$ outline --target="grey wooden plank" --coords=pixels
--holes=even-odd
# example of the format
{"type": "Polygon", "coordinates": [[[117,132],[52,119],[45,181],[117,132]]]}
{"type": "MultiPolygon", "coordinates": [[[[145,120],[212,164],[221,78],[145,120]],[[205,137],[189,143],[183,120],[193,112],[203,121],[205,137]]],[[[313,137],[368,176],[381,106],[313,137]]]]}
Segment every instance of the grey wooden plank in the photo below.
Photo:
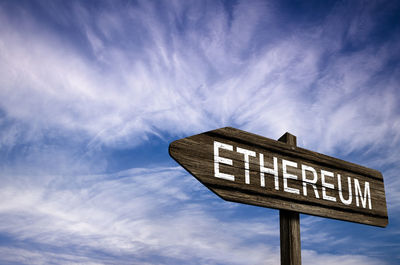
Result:
{"type": "Polygon", "coordinates": [[[232,128],[227,127],[174,141],[170,146],[169,151],[171,156],[201,182],[223,199],[266,207],[281,209],[291,209],[295,211],[325,217],[386,227],[388,221],[385,194],[382,174],[375,170],[304,149],[232,128]],[[233,160],[231,165],[220,164],[221,172],[235,175],[235,182],[214,177],[214,140],[231,145],[235,148],[239,147],[254,151],[256,155],[249,158],[249,172],[250,184],[245,184],[245,174],[243,154],[232,151],[226,151],[220,148],[220,156],[233,160]],[[260,187],[259,157],[261,152],[264,156],[265,167],[272,167],[272,156],[278,157],[279,176],[279,190],[274,189],[273,177],[266,174],[266,187],[260,187]],[[303,186],[300,165],[312,166],[316,170],[318,178],[316,185],[316,191],[320,198],[316,198],[313,187],[307,184],[307,196],[303,196],[303,186]],[[298,168],[288,167],[288,173],[297,176],[297,180],[288,179],[288,186],[295,189],[299,190],[299,194],[286,193],[282,191],[282,159],[298,163],[298,168]],[[333,178],[327,178],[328,183],[334,184],[335,189],[326,189],[327,195],[336,198],[336,203],[321,199],[323,186],[319,172],[322,170],[326,170],[334,173],[333,178]],[[370,184],[371,210],[367,201],[367,208],[361,207],[361,199],[354,189],[354,179],[358,180],[362,191],[366,182],[370,184]],[[339,198],[339,192],[347,199],[350,193],[346,182],[349,175],[352,181],[352,201],[350,205],[343,204],[339,198]],[[342,190],[338,190],[337,178],[335,174],[341,174],[342,190]],[[288,207],[282,206],[285,200],[292,206],[288,207]],[[355,206],[359,199],[359,207],[355,206]]]}

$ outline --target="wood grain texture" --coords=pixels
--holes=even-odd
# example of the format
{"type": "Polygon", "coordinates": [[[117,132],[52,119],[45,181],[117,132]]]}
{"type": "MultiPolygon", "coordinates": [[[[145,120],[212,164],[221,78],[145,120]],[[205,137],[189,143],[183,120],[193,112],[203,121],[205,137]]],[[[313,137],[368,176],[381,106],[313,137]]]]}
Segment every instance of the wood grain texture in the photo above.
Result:
{"type": "MultiPolygon", "coordinates": [[[[280,218],[280,249],[281,265],[301,265],[301,250],[300,227],[300,216],[298,212],[284,210],[280,210],[279,214],[280,218]]],[[[297,146],[297,139],[295,136],[288,133],[286,133],[277,140],[287,144],[291,146],[297,146]]]]}
{"type": "MultiPolygon", "coordinates": [[[[377,226],[385,227],[388,222],[385,194],[382,174],[378,171],[315,152],[229,127],[226,127],[185,138],[172,142],[169,148],[170,155],[197,179],[220,197],[226,200],[265,207],[285,210],[377,226]],[[229,145],[233,146],[233,151],[219,149],[219,156],[233,160],[231,165],[219,164],[221,172],[232,175],[236,178],[232,181],[215,177],[214,166],[215,159],[214,154],[214,140],[229,145]],[[260,154],[264,154],[264,167],[273,168],[273,157],[278,158],[279,190],[274,189],[274,176],[265,173],[265,187],[261,187],[260,166],[260,154]],[[305,196],[300,165],[310,166],[316,170],[318,178],[315,192],[311,185],[306,185],[307,196],[305,196]],[[298,179],[287,179],[287,186],[299,190],[299,194],[283,192],[282,160],[287,160],[297,163],[298,167],[287,167],[288,173],[295,175],[298,179]],[[364,183],[368,182],[370,186],[371,204],[372,209],[361,207],[361,199],[355,191],[354,179],[358,180],[362,191],[364,191],[364,183]],[[334,184],[334,189],[325,188],[327,195],[336,198],[336,202],[322,199],[322,184],[320,174],[321,170],[329,171],[334,173],[334,178],[326,178],[326,182],[334,184]],[[249,156],[249,184],[245,184],[244,155],[235,151],[239,148],[255,151],[256,157],[249,156]],[[343,204],[339,198],[341,194],[346,200],[352,191],[352,200],[350,205],[343,204]],[[341,175],[341,182],[342,189],[338,191],[338,183],[337,174],[341,175]],[[350,177],[351,189],[348,188],[348,177],[350,177]],[[359,206],[355,205],[358,199],[359,206]],[[318,192],[319,198],[314,194],[318,192]]],[[[307,178],[313,177],[308,172],[307,178]]]]}
{"type": "Polygon", "coordinates": [[[281,265],[301,265],[301,251],[300,228],[299,213],[291,211],[280,210],[280,243],[281,261],[281,265]]]}

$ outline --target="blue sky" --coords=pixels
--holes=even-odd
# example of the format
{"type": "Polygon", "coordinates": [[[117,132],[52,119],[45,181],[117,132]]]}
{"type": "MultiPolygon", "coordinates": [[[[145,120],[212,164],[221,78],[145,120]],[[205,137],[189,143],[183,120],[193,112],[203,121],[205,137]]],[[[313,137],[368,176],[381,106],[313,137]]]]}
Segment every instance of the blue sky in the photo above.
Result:
{"type": "Polygon", "coordinates": [[[279,260],[279,211],[223,201],[198,182],[168,156],[168,144],[174,140],[221,127],[230,126],[275,139],[287,131],[297,136],[299,146],[379,170],[384,176],[389,218],[388,228],[380,228],[309,216],[301,215],[302,258],[304,264],[400,264],[400,151],[400,3],[395,1],[26,1],[0,1],[0,264],[277,264],[279,260]]]}

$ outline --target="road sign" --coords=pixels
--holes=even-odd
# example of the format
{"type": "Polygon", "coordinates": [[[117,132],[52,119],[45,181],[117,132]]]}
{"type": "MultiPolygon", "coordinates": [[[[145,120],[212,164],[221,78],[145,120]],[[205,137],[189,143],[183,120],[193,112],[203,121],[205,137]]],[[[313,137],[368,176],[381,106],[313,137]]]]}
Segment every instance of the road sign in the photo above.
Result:
{"type": "Polygon", "coordinates": [[[324,217],[383,227],[387,226],[388,218],[382,173],[378,171],[298,147],[295,143],[291,145],[230,127],[226,127],[185,138],[172,142],[169,147],[169,153],[174,159],[197,179],[212,191],[225,200],[271,208],[291,211],[324,217]]]}

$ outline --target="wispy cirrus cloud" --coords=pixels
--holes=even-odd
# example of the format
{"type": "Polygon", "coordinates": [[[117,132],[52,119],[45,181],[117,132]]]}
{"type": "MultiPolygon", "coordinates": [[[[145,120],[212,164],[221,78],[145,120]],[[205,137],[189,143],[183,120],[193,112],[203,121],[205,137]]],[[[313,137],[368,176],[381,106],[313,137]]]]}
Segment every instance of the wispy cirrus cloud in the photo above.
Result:
{"type": "MultiPolygon", "coordinates": [[[[0,233],[12,239],[12,246],[0,245],[0,261],[5,262],[29,263],[31,264],[80,262],[86,264],[175,264],[276,264],[279,259],[279,248],[269,243],[274,242],[278,245],[279,239],[278,218],[269,214],[262,219],[257,216],[237,219],[234,213],[239,206],[221,201],[215,197],[210,200],[208,191],[195,180],[178,168],[157,168],[153,169],[134,169],[107,175],[93,175],[70,177],[51,177],[47,184],[20,188],[10,184],[0,188],[0,198],[2,202],[0,209],[0,233]]],[[[306,249],[303,253],[303,261],[309,264],[321,264],[322,259],[329,264],[345,260],[349,264],[383,264],[381,260],[359,255],[333,255],[317,253],[306,249]]]]}
{"type": "MultiPolygon", "coordinates": [[[[347,143],[349,151],[381,141],[388,134],[398,141],[397,97],[395,73],[381,73],[390,61],[395,40],[388,40],[387,45],[376,47],[370,45],[349,54],[341,53],[344,45],[331,44],[330,33],[308,27],[306,35],[298,34],[276,40],[271,37],[274,45],[270,47],[267,36],[258,41],[258,50],[254,47],[260,24],[270,28],[277,19],[276,7],[260,3],[252,5],[241,3],[233,6],[231,13],[221,4],[215,4],[211,10],[199,3],[190,8],[184,4],[167,6],[163,3],[141,2],[136,6],[120,9],[121,4],[112,4],[92,12],[78,2],[74,3],[63,18],[51,18],[62,25],[68,19],[72,20],[73,33],[81,37],[68,39],[55,34],[50,28],[43,29],[42,21],[28,15],[24,23],[13,20],[2,11],[2,99],[1,106],[8,117],[24,120],[38,128],[57,128],[79,132],[96,141],[107,144],[129,143],[135,145],[148,135],[166,132],[178,134],[191,133],[231,124],[269,135],[275,136],[289,129],[302,137],[307,145],[315,137],[324,139],[318,149],[331,152],[338,143],[347,143]],[[158,10],[158,4],[166,9],[162,14],[158,10]],[[86,55],[76,48],[83,45],[86,55]],[[358,131],[361,125],[365,128],[363,132],[358,131]]],[[[361,15],[346,23],[356,24],[369,18],[368,11],[361,15]]],[[[337,18],[342,9],[333,11],[323,28],[337,18]]],[[[338,34],[345,32],[345,24],[332,30],[338,34]]],[[[349,35],[359,34],[352,25],[349,35]]]]}
{"type": "Polygon", "coordinates": [[[16,254],[14,258],[6,255],[3,261],[22,261],[24,256],[36,258],[37,263],[53,261],[59,259],[72,262],[83,261],[97,252],[99,257],[87,261],[106,263],[122,262],[128,264],[136,263],[167,264],[185,263],[190,264],[242,264],[246,261],[256,264],[261,263],[265,260],[275,263],[277,257],[276,250],[265,244],[250,243],[247,240],[256,233],[264,238],[276,240],[279,232],[270,225],[272,220],[267,222],[252,218],[243,223],[235,220],[222,221],[214,209],[224,210],[227,215],[231,211],[224,202],[214,201],[212,205],[205,203],[209,193],[192,178],[188,178],[181,169],[174,168],[134,169],[110,175],[99,175],[75,177],[52,177],[47,184],[19,188],[10,184],[0,189],[2,204],[0,208],[1,221],[0,228],[1,233],[10,235],[20,248],[19,252],[11,247],[2,246],[1,251],[11,251],[16,254]],[[38,254],[40,246],[47,250],[38,254]],[[77,256],[71,255],[79,249],[77,256]],[[195,190],[197,197],[191,195],[195,190]]]}
{"type": "MultiPolygon", "coordinates": [[[[336,3],[316,14],[318,21],[311,21],[300,12],[290,12],[277,3],[238,1],[234,3],[194,1],[170,1],[104,2],[94,6],[79,1],[26,3],[18,5],[4,2],[0,6],[0,116],[1,180],[0,231],[15,240],[14,246],[1,246],[0,253],[15,253],[19,255],[0,255],[21,263],[79,262],[157,264],[276,264],[279,259],[276,216],[271,214],[271,222],[250,217],[246,222],[230,212],[231,204],[216,203],[215,210],[208,206],[210,196],[179,170],[171,168],[138,169],[112,174],[94,174],[106,171],[109,158],[103,148],[120,149],[130,148],[136,160],[141,154],[136,148],[154,137],[165,141],[229,125],[276,139],[287,130],[297,135],[300,146],[343,158],[382,170],[385,176],[389,209],[397,221],[399,203],[397,174],[399,157],[396,151],[400,140],[398,33],[383,34],[378,18],[386,17],[393,4],[382,3],[383,13],[376,13],[376,4],[336,3]]],[[[316,245],[307,245],[303,257],[306,264],[383,264],[384,258],[363,256],[361,251],[330,253],[328,247],[350,246],[349,237],[339,238],[331,228],[314,236],[312,226],[306,222],[304,238],[316,245]],[[321,251],[318,245],[327,244],[321,251]]],[[[326,229],[324,223],[316,226],[321,230],[326,229]]]]}

